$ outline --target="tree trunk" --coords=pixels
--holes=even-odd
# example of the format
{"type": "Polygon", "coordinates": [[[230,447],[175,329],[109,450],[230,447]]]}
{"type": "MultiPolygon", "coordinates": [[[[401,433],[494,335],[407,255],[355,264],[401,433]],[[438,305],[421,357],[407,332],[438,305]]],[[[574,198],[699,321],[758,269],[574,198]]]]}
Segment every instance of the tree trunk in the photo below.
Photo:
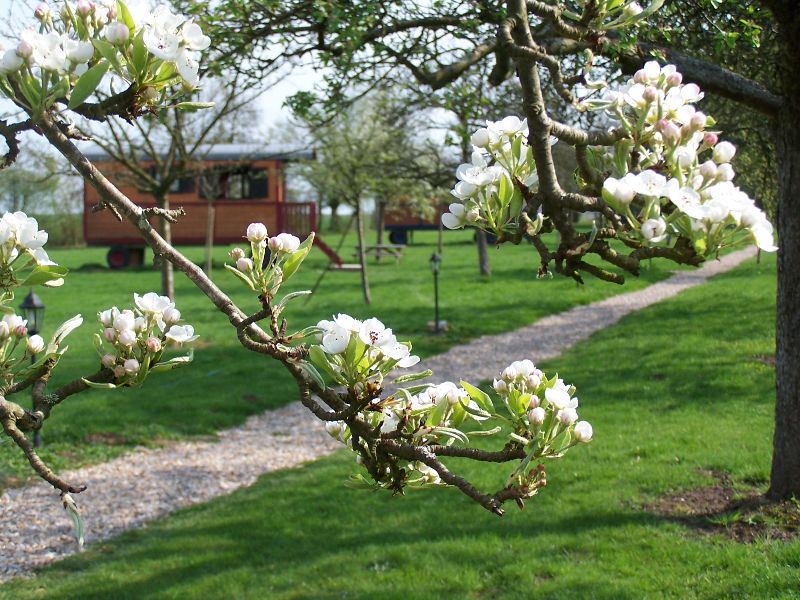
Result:
{"type": "MultiPolygon", "coordinates": [[[[376,228],[376,245],[383,245],[384,227],[384,223],[385,203],[378,201],[376,204],[375,224],[376,228]]],[[[376,260],[380,262],[381,256],[381,249],[376,249],[376,260]]]]}
{"type": "Polygon", "coordinates": [[[478,250],[479,268],[481,276],[491,276],[491,269],[488,252],[488,245],[485,231],[476,228],[476,242],[478,250]]]}
{"type": "Polygon", "coordinates": [[[359,262],[361,266],[361,280],[364,299],[366,304],[371,304],[371,297],[369,285],[367,267],[365,247],[365,238],[363,216],[363,212],[360,199],[356,205],[356,216],[357,228],[358,248],[359,262]]]}
{"type": "Polygon", "coordinates": [[[330,202],[329,200],[328,204],[331,209],[331,217],[329,227],[329,231],[340,231],[340,218],[338,212],[339,202],[330,202]]]}
{"type": "MultiPolygon", "coordinates": [[[[174,285],[173,266],[171,262],[160,258],[161,266],[161,271],[162,295],[169,297],[170,299],[174,299],[174,285]]],[[[172,245],[171,228],[171,224],[165,219],[159,217],[159,233],[168,244],[172,245]]],[[[157,206],[168,211],[170,207],[168,195],[156,196],[157,206]]]]}
{"type": "Polygon", "coordinates": [[[773,457],[768,497],[777,500],[800,497],[800,312],[797,305],[800,286],[800,82],[795,73],[800,60],[800,15],[793,0],[773,3],[782,51],[781,64],[781,79],[784,102],[777,119],[775,135],[778,176],[778,277],[776,328],[776,410],[773,457]]]}

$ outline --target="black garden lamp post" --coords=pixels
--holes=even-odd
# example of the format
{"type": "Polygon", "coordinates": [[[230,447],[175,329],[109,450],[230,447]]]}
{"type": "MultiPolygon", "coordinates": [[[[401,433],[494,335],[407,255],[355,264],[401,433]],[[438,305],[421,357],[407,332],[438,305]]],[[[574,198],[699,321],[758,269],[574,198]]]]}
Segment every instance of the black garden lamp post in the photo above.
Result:
{"type": "MultiPolygon", "coordinates": [[[[41,299],[31,290],[25,297],[19,307],[21,311],[23,318],[27,320],[27,331],[29,336],[37,334],[41,331],[43,325],[45,306],[41,299]]],[[[38,447],[42,445],[42,438],[40,430],[35,430],[33,438],[34,447],[38,447]]],[[[34,353],[31,357],[32,364],[36,362],[36,356],[34,353]]]]}
{"type": "Polygon", "coordinates": [[[434,252],[431,256],[429,260],[434,279],[434,293],[435,309],[434,332],[438,333],[441,331],[439,315],[439,304],[438,281],[439,274],[441,266],[441,257],[438,252],[434,252]]]}
{"type": "Polygon", "coordinates": [[[43,324],[45,305],[35,292],[30,291],[25,297],[19,307],[22,312],[22,316],[27,320],[27,327],[29,335],[37,334],[41,331],[43,324]]]}

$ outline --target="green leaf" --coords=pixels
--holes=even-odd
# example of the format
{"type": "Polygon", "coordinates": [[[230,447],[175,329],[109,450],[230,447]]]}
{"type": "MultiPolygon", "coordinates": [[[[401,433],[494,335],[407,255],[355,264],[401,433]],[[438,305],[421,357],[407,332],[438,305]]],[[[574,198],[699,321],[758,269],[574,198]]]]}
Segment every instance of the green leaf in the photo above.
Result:
{"type": "Polygon", "coordinates": [[[400,384],[418,380],[431,376],[433,372],[429,369],[422,372],[407,374],[399,376],[393,380],[393,383],[400,384]]]}
{"type": "Polygon", "coordinates": [[[508,205],[511,199],[511,196],[513,193],[512,185],[507,175],[504,173],[501,177],[499,182],[498,191],[497,195],[500,202],[501,209],[508,205]]]}
{"type": "Polygon", "coordinates": [[[310,295],[313,292],[310,290],[304,290],[300,291],[292,292],[284,296],[278,303],[275,308],[275,311],[279,314],[283,309],[288,302],[293,299],[298,297],[310,295]]]}
{"type": "Polygon", "coordinates": [[[225,268],[227,269],[246,284],[251,290],[255,291],[255,288],[250,278],[231,265],[225,264],[225,268]]]}
{"type": "Polygon", "coordinates": [[[522,209],[523,203],[523,197],[521,191],[515,186],[513,190],[511,198],[509,211],[509,215],[511,219],[516,219],[520,214],[522,209]]]}
{"type": "Polygon", "coordinates": [[[68,493],[62,493],[61,498],[65,509],[69,515],[73,523],[77,543],[80,550],[82,550],[84,545],[84,536],[85,530],[83,520],[79,509],[72,496],[68,493]]]}
{"type": "Polygon", "coordinates": [[[101,61],[86,71],[77,81],[73,89],[68,106],[71,109],[75,108],[81,104],[94,92],[109,69],[110,63],[107,61],[101,61]]]}
{"type": "Polygon", "coordinates": [[[520,135],[513,140],[512,145],[512,152],[516,162],[518,163],[521,162],[521,150],[524,136],[520,135]]]}
{"type": "Polygon", "coordinates": [[[131,55],[131,64],[138,80],[142,79],[147,66],[147,62],[149,57],[149,53],[143,41],[143,29],[133,40],[131,55]]]}
{"type": "Polygon", "coordinates": [[[121,0],[117,0],[117,4],[118,20],[126,24],[128,27],[132,35],[135,30],[135,22],[126,4],[121,0]]]}
{"type": "Polygon", "coordinates": [[[298,269],[310,251],[314,239],[315,233],[312,231],[295,252],[290,255],[282,266],[284,281],[287,281],[298,269]]]}
{"type": "Polygon", "coordinates": [[[122,74],[122,68],[119,61],[117,49],[113,45],[106,41],[101,39],[93,39],[92,42],[95,47],[103,58],[105,58],[114,69],[118,73],[122,74]]]}
{"type": "Polygon", "coordinates": [[[439,400],[439,401],[434,407],[426,421],[426,425],[431,426],[437,426],[442,420],[446,411],[449,406],[448,398],[444,397],[439,400]]]}
{"type": "Polygon", "coordinates": [[[56,331],[53,335],[48,345],[47,350],[49,352],[55,352],[62,343],[65,337],[83,323],[83,317],[79,314],[64,322],[56,331]]]}
{"type": "Polygon", "coordinates": [[[195,112],[202,109],[213,108],[216,104],[213,102],[195,102],[187,101],[185,102],[181,102],[175,105],[174,104],[174,108],[188,112],[195,112]]]}
{"type": "Polygon", "coordinates": [[[176,368],[187,365],[193,361],[193,350],[190,349],[189,353],[183,356],[176,357],[164,362],[158,362],[151,366],[149,364],[149,355],[147,358],[149,372],[163,372],[175,369],[176,368]]]}
{"type": "Polygon", "coordinates": [[[325,389],[326,385],[321,375],[311,362],[301,361],[297,363],[299,367],[310,379],[316,383],[319,388],[325,389]]]}
{"type": "Polygon", "coordinates": [[[334,379],[336,379],[336,373],[332,368],[328,360],[327,355],[318,344],[310,347],[309,352],[309,359],[314,365],[328,374],[334,379]]]}
{"type": "Polygon", "coordinates": [[[474,430],[470,431],[470,435],[475,436],[489,436],[494,435],[498,433],[503,429],[499,425],[489,430],[474,430]]]}
{"type": "Polygon", "coordinates": [[[91,381],[83,377],[82,380],[89,388],[100,389],[114,389],[118,387],[113,383],[100,383],[91,381]]]}
{"type": "Polygon", "coordinates": [[[478,418],[483,419],[493,416],[482,409],[477,409],[464,403],[463,401],[459,401],[460,406],[465,412],[478,418]]]}
{"type": "Polygon", "coordinates": [[[67,268],[59,265],[43,265],[41,266],[37,266],[26,278],[20,285],[20,287],[38,285],[57,279],[62,278],[69,272],[67,268]]]}
{"type": "Polygon", "coordinates": [[[487,394],[475,386],[461,379],[460,384],[470,396],[478,405],[482,409],[491,415],[494,414],[495,410],[491,399],[488,394],[487,394]]]}

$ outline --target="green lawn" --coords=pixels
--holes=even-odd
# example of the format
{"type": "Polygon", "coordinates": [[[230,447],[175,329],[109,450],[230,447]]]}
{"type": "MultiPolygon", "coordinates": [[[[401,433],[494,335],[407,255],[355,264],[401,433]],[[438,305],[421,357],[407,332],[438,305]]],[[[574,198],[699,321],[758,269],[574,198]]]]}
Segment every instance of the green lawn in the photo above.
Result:
{"type": "MultiPolygon", "coordinates": [[[[734,271],[624,319],[546,365],[578,385],[583,417],[594,423],[595,440],[548,468],[548,487],[521,512],[513,509],[500,520],[452,490],[421,491],[403,498],[348,489],[342,485],[351,468],[351,457],[344,451],[302,468],[265,475],[252,487],[205,504],[182,510],[145,528],[90,547],[88,551],[53,565],[33,579],[14,581],[0,587],[0,596],[10,598],[562,598],[794,598],[800,596],[800,541],[785,543],[764,539],[741,545],[721,536],[694,533],[678,523],[648,513],[641,507],[663,493],[710,483],[704,469],[725,469],[742,485],[763,485],[768,475],[774,390],[774,369],[758,358],[774,353],[774,258],[758,266],[752,261],[734,271]]],[[[458,466],[479,484],[489,485],[505,469],[467,464],[458,466]]]]}
{"type": "MultiPolygon", "coordinates": [[[[246,416],[296,400],[296,389],[279,364],[241,349],[230,326],[188,279],[176,273],[176,296],[179,309],[202,337],[192,366],[169,373],[152,376],[142,388],[110,392],[94,391],[71,398],[56,409],[44,427],[43,458],[58,469],[104,460],[140,444],[157,444],[166,439],[203,435],[244,422],[246,416]]],[[[362,317],[376,315],[392,327],[401,339],[413,339],[416,351],[428,356],[475,336],[509,330],[571,306],[641,287],[667,275],[672,264],[655,265],[623,287],[590,280],[582,289],[563,277],[544,281],[536,279],[536,254],[531,246],[506,246],[491,253],[495,276],[488,280],[480,278],[470,232],[446,232],[441,279],[441,312],[452,328],[445,336],[428,334],[425,323],[433,318],[432,281],[428,260],[435,248],[436,232],[419,232],[399,265],[388,258],[370,267],[374,305],[366,308],[361,299],[358,273],[329,272],[311,302],[295,301],[286,314],[292,327],[300,329],[341,310],[362,317]]],[[[63,288],[39,291],[47,306],[44,336],[48,337],[59,323],[77,313],[83,313],[87,322],[69,338],[71,349],[54,375],[55,384],[94,372],[99,363],[90,340],[97,325],[95,312],[113,305],[131,305],[133,293],[160,289],[159,274],[150,268],[115,272],[105,268],[105,248],[51,250],[53,259],[72,269],[63,288]]],[[[228,247],[217,249],[214,279],[245,310],[257,310],[256,297],[222,267],[228,247]]],[[[0,488],[20,483],[31,471],[21,452],[10,444],[0,444],[0,488]]],[[[328,261],[319,250],[314,250],[287,290],[310,288],[328,261]]],[[[203,248],[185,248],[192,260],[202,261],[203,248]]],[[[344,246],[343,254],[348,261],[356,241],[352,235],[344,246]]],[[[339,234],[324,235],[328,243],[335,244],[339,234]]]]}

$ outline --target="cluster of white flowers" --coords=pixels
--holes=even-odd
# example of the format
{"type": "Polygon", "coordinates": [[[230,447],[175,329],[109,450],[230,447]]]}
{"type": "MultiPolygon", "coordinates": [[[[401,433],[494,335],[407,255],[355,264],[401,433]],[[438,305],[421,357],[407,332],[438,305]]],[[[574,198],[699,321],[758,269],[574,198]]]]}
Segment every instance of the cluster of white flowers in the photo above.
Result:
{"type": "Polygon", "coordinates": [[[339,314],[331,320],[322,320],[317,324],[319,345],[311,347],[311,358],[315,365],[329,374],[340,384],[350,386],[361,386],[369,382],[380,383],[393,368],[409,368],[419,362],[419,357],[410,353],[411,344],[399,342],[391,329],[386,327],[379,319],[372,318],[361,321],[345,314],[339,314]]]}
{"type": "Polygon", "coordinates": [[[67,0],[56,14],[45,1],[40,3],[33,12],[40,26],[24,30],[16,47],[5,50],[0,58],[0,91],[13,98],[14,91],[3,78],[13,78],[26,84],[18,86],[31,107],[48,107],[59,97],[70,97],[71,86],[92,67],[103,63],[104,68],[86,81],[86,96],[96,89],[106,72],[110,71],[129,82],[136,82],[149,92],[143,96],[152,100],[158,97],[158,90],[169,84],[171,79],[179,77],[185,87],[192,89],[198,85],[198,52],[209,48],[210,40],[192,20],[172,13],[166,4],[153,10],[144,2],[129,6],[120,0],[79,0],[75,5],[67,0]],[[26,85],[35,81],[37,85],[26,85]]]}
{"type": "Polygon", "coordinates": [[[191,343],[198,338],[191,325],[178,325],[182,315],[170,299],[152,292],[142,295],[134,294],[135,309],[120,309],[113,307],[98,313],[98,319],[103,327],[102,335],[96,335],[96,344],[103,366],[113,370],[117,381],[121,383],[140,382],[148,369],[157,364],[166,345],[180,346],[191,343]],[[143,366],[146,372],[141,373],[143,366]]]}
{"type": "MultiPolygon", "coordinates": [[[[545,484],[543,467],[531,468],[531,463],[544,459],[560,457],[570,448],[580,443],[590,443],[593,434],[592,427],[588,422],[578,420],[578,398],[574,396],[575,388],[556,376],[549,379],[528,360],[512,362],[492,384],[500,403],[505,406],[506,415],[500,415],[490,395],[465,381],[417,386],[417,393],[401,388],[386,398],[373,400],[357,417],[371,429],[379,431],[383,436],[410,439],[418,446],[469,443],[469,436],[507,434],[510,443],[524,449],[525,455],[509,479],[508,484],[517,486],[526,497],[532,496],[545,484]],[[480,423],[478,427],[463,428],[468,420],[480,423]],[[498,425],[491,429],[483,428],[494,424],[498,425]]],[[[408,464],[408,485],[419,486],[441,484],[437,472],[420,462],[408,464]]],[[[348,424],[342,421],[326,422],[326,430],[331,436],[345,444],[351,443],[352,438],[348,424]]],[[[352,337],[342,341],[338,335],[330,340],[341,353],[346,353],[352,337]]],[[[343,326],[352,333],[355,329],[350,317],[340,315],[343,326]]],[[[363,462],[361,455],[371,455],[366,446],[359,451],[358,463],[363,462]]],[[[324,322],[319,326],[324,329],[331,322],[324,322]]]]}
{"type": "MultiPolygon", "coordinates": [[[[574,397],[575,387],[566,384],[557,375],[550,379],[529,360],[514,362],[503,370],[499,378],[493,381],[493,387],[518,427],[516,435],[523,439],[526,445],[532,444],[540,450],[546,448],[557,455],[574,442],[589,442],[592,436],[592,427],[587,421],[578,422],[578,398],[574,397]],[[569,432],[559,444],[551,444],[563,432],[569,432]]],[[[545,452],[538,456],[547,456],[545,452]]]]}
{"type": "Polygon", "coordinates": [[[735,146],[728,141],[720,141],[717,132],[707,130],[714,125],[714,120],[696,109],[694,104],[704,97],[697,84],[682,84],[683,77],[673,65],[660,66],[656,61],[647,62],[621,89],[607,91],[602,99],[584,102],[585,108],[603,109],[629,133],[615,148],[602,154],[598,149],[593,150],[615,176],[607,178],[603,187],[603,198],[620,214],[624,216],[642,241],[652,244],[660,242],[673,232],[692,240],[698,253],[707,255],[741,240],[743,232],[763,250],[774,251],[773,228],[766,216],[749,196],[732,183],[735,173],[730,163],[736,152],[735,146]]]}
{"type": "Polygon", "coordinates": [[[234,265],[225,265],[231,271],[253,290],[258,291],[266,298],[271,299],[277,292],[281,284],[293,275],[309,251],[314,237],[313,232],[302,244],[297,236],[287,233],[281,233],[269,238],[267,228],[263,223],[258,222],[248,225],[245,238],[250,242],[251,252],[249,258],[243,248],[235,247],[229,253],[229,257],[234,261],[234,265]],[[268,247],[270,251],[269,258],[266,253],[268,247]]]}
{"type": "Polygon", "coordinates": [[[459,166],[456,172],[458,182],[450,193],[459,201],[450,205],[449,212],[442,215],[442,223],[447,228],[456,229],[471,225],[499,234],[517,223],[523,205],[521,193],[514,182],[518,181],[533,189],[538,182],[531,150],[526,143],[528,132],[527,122],[515,116],[509,116],[499,121],[487,123],[487,127],[478,129],[471,137],[473,148],[472,161],[459,166]]]}
{"type": "Polygon", "coordinates": [[[199,81],[198,74],[199,65],[197,53],[208,48],[210,44],[210,38],[202,33],[201,28],[194,22],[172,13],[167,5],[161,5],[153,12],[151,17],[144,20],[142,24],[144,28],[143,41],[149,52],[160,59],[175,65],[186,85],[192,88],[196,87],[199,81]]]}
{"type": "Polygon", "coordinates": [[[23,212],[5,213],[0,220],[0,260],[5,265],[11,265],[18,259],[21,253],[27,254],[31,258],[39,265],[55,265],[43,248],[48,239],[48,232],[39,229],[37,219],[28,216],[23,212]]]}

